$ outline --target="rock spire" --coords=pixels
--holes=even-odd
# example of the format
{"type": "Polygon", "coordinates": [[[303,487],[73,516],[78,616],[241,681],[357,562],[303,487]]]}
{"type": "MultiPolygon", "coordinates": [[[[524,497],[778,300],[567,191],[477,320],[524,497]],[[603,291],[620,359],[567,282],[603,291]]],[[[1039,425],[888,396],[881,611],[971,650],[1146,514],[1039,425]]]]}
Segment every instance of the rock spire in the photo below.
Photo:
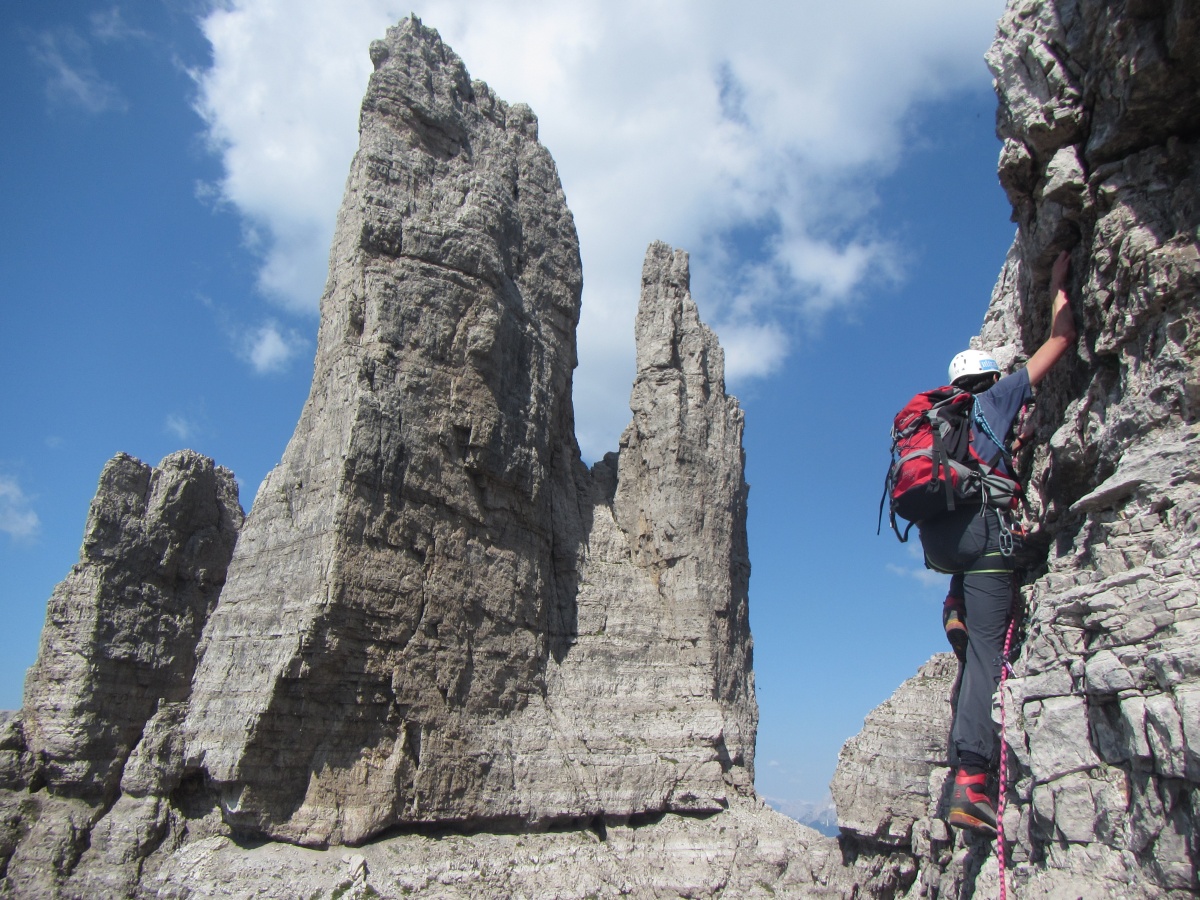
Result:
{"type": "Polygon", "coordinates": [[[598,815],[721,809],[730,787],[749,787],[755,715],[750,679],[741,412],[724,393],[720,350],[688,299],[686,257],[657,244],[648,255],[638,328],[639,374],[634,390],[635,420],[618,460],[616,498],[605,497],[581,463],[573,431],[571,390],[581,279],[576,233],[554,168],[528,107],[506,105],[467,71],[435,33],[411,19],[371,46],[375,68],[363,106],[360,143],[338,221],[325,293],[313,390],[283,459],[259,491],[207,635],[186,725],[190,765],[211,780],[234,827],[303,843],[356,842],[403,823],[543,823],[598,815]],[[711,487],[714,516],[682,515],[679,500],[711,487]]]}

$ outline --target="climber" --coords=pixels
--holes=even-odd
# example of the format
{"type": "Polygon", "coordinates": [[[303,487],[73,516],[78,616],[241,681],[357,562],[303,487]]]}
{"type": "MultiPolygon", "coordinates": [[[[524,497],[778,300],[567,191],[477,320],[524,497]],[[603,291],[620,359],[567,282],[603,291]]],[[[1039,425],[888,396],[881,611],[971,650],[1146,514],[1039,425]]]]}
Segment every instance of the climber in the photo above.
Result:
{"type": "MultiPolygon", "coordinates": [[[[1005,512],[976,505],[944,512],[917,524],[928,567],[953,575],[942,616],[947,636],[962,664],[951,734],[952,759],[957,765],[948,818],[951,824],[991,835],[996,833],[996,812],[986,787],[997,751],[997,737],[991,716],[992,699],[998,683],[1007,622],[1017,587],[1012,569],[1011,536],[1005,512]]],[[[974,393],[977,415],[972,424],[972,442],[978,452],[1010,475],[1009,453],[1002,445],[1022,407],[1032,398],[1032,390],[1074,343],[1076,331],[1064,285],[1071,259],[1064,250],[1052,265],[1050,288],[1052,303],[1050,336],[1023,367],[1001,378],[996,360],[980,350],[965,350],[950,362],[950,382],[974,393]]]]}

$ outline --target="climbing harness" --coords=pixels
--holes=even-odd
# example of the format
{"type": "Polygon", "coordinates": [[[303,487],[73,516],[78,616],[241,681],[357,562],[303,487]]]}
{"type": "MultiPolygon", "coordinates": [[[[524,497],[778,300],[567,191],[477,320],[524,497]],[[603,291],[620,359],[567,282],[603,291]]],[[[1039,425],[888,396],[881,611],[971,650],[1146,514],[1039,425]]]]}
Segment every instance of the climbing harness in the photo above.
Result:
{"type": "Polygon", "coordinates": [[[1000,706],[1000,745],[999,778],[997,808],[997,855],[999,871],[999,899],[1003,900],[1007,899],[1004,818],[1007,783],[1006,708],[1004,689],[1007,676],[1013,672],[1009,657],[1016,628],[1019,611],[1014,603],[1014,610],[1008,627],[1001,657],[1001,669],[999,690],[1000,706]]]}

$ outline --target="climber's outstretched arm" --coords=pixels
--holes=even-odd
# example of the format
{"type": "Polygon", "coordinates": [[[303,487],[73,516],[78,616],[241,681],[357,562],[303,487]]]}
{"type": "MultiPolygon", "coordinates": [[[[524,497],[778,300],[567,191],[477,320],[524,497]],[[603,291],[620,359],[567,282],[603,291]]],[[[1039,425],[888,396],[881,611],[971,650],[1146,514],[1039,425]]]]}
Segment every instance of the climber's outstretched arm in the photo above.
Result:
{"type": "Polygon", "coordinates": [[[1031,385],[1037,385],[1049,371],[1074,343],[1076,336],[1074,320],[1063,285],[1070,268],[1070,258],[1068,252],[1063,250],[1053,264],[1050,285],[1053,306],[1050,335],[1046,341],[1031,357],[1026,367],[1031,385]]]}

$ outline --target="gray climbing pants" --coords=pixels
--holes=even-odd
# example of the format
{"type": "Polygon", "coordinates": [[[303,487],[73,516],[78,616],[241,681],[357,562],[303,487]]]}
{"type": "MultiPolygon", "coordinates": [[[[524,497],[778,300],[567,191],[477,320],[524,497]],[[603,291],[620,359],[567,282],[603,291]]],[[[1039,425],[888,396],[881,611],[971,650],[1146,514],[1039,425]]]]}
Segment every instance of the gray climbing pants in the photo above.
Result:
{"type": "Polygon", "coordinates": [[[969,638],[950,740],[956,763],[965,751],[993,763],[998,758],[997,731],[991,715],[992,702],[1000,677],[1003,646],[1015,592],[1011,558],[1001,554],[999,513],[992,509],[974,506],[939,515],[918,525],[928,567],[953,575],[950,592],[965,600],[967,630],[969,638]]]}

